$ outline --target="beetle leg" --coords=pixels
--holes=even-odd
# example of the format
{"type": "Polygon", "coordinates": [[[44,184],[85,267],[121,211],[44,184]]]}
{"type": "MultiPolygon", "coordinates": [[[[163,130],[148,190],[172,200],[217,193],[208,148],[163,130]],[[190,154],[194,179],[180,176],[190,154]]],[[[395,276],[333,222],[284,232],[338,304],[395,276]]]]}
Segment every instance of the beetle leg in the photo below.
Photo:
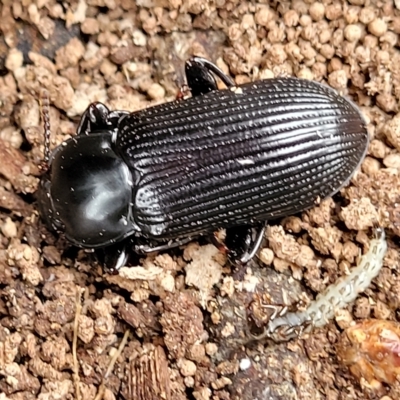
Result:
{"type": "Polygon", "coordinates": [[[228,249],[228,257],[233,264],[246,264],[249,260],[253,258],[255,254],[258,250],[263,240],[265,231],[266,223],[265,222],[255,225],[245,225],[226,229],[226,235],[225,244],[228,249]]]}
{"type": "Polygon", "coordinates": [[[219,231],[215,232],[210,236],[210,240],[213,245],[222,253],[227,255],[229,253],[229,249],[223,241],[222,242],[218,236],[218,232],[219,231]]]}
{"type": "Polygon", "coordinates": [[[114,244],[103,248],[96,249],[96,254],[100,262],[104,266],[105,270],[115,273],[121,268],[125,265],[128,258],[127,245],[127,239],[122,241],[114,244]]]}
{"type": "Polygon", "coordinates": [[[184,100],[189,97],[190,97],[191,92],[189,86],[186,84],[182,84],[184,85],[181,85],[176,96],[176,100],[180,100],[178,101],[184,100]]]}
{"type": "Polygon", "coordinates": [[[184,238],[171,240],[167,242],[163,242],[159,244],[154,244],[154,246],[145,244],[138,244],[134,246],[134,250],[139,253],[149,253],[157,251],[162,251],[166,250],[186,244],[193,240],[193,238],[189,237],[188,238],[184,238]]]}
{"type": "Polygon", "coordinates": [[[82,116],[77,130],[79,136],[80,134],[88,135],[99,131],[112,130],[117,127],[118,120],[122,116],[129,113],[126,111],[111,111],[103,104],[99,102],[94,103],[90,104],[82,116]]]}
{"type": "Polygon", "coordinates": [[[235,85],[234,81],[219,68],[214,64],[207,60],[201,57],[194,56],[185,63],[185,71],[187,82],[193,96],[203,95],[210,92],[218,89],[215,77],[216,76],[222,80],[227,87],[230,87],[235,85]]]}

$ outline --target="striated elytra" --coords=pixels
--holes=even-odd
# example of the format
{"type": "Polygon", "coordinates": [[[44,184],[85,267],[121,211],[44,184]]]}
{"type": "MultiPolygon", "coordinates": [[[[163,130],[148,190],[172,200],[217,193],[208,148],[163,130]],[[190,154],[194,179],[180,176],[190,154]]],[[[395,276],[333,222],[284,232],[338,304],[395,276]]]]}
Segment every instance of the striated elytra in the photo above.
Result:
{"type": "Polygon", "coordinates": [[[81,247],[100,248],[119,242],[118,255],[124,253],[126,242],[138,251],[149,251],[181,244],[199,235],[211,234],[221,228],[246,228],[243,235],[236,230],[234,234],[256,246],[249,238],[249,228],[257,227],[262,231],[265,221],[296,213],[311,207],[318,201],[334,194],[347,183],[364,158],[368,145],[368,135],[364,118],[355,104],[328,87],[316,82],[293,78],[276,78],[237,86],[214,65],[197,57],[187,61],[186,72],[193,97],[163,104],[132,113],[117,111],[110,112],[104,105],[97,103],[91,105],[82,117],[77,136],[55,149],[50,159],[49,169],[42,179],[38,196],[41,215],[50,227],[64,232],[72,243],[81,247]],[[229,88],[217,91],[213,74],[222,77],[229,88]]]}

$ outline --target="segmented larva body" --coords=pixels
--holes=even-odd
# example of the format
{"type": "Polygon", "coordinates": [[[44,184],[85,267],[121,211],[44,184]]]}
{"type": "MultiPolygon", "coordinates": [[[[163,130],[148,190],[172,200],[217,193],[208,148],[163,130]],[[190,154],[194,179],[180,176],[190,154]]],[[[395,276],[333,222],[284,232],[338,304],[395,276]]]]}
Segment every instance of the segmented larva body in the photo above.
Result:
{"type": "Polygon", "coordinates": [[[383,260],[387,249],[384,230],[379,228],[376,231],[376,238],[371,241],[369,251],[361,257],[359,264],[351,270],[350,274],[340,278],[323,292],[319,294],[306,310],[295,312],[290,312],[269,321],[265,331],[262,336],[271,338],[277,341],[283,341],[291,339],[297,336],[299,332],[309,330],[312,326],[317,327],[321,327],[328,323],[328,321],[334,317],[336,310],[346,307],[350,303],[355,300],[359,293],[363,292],[370,284],[373,279],[377,276],[383,264],[383,260]]]}

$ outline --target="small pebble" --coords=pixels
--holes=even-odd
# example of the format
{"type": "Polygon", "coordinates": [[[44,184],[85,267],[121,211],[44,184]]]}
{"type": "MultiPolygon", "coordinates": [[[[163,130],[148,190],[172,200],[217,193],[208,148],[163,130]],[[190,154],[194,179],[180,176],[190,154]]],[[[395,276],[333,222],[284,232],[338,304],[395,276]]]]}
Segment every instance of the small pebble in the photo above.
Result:
{"type": "Polygon", "coordinates": [[[370,33],[377,37],[380,37],[384,35],[387,31],[387,25],[385,21],[379,18],[377,18],[368,24],[368,29],[370,33]]]}
{"type": "Polygon", "coordinates": [[[323,19],[325,14],[325,5],[320,2],[314,2],[310,5],[309,12],[309,13],[311,17],[314,21],[319,21],[323,19]]]}
{"type": "Polygon", "coordinates": [[[151,99],[156,100],[162,100],[165,96],[165,90],[160,84],[156,83],[152,83],[147,91],[148,94],[151,99]]]}
{"type": "Polygon", "coordinates": [[[135,30],[132,35],[132,37],[133,43],[137,46],[143,47],[146,46],[147,42],[147,38],[142,31],[138,30],[135,30]]]}
{"type": "Polygon", "coordinates": [[[359,17],[359,21],[364,24],[367,25],[372,22],[375,18],[375,13],[373,8],[369,7],[363,7],[361,10],[359,17]]]}
{"type": "Polygon", "coordinates": [[[263,248],[260,252],[259,257],[262,262],[266,265],[268,266],[271,265],[274,259],[274,253],[271,249],[267,248],[263,248]]]}
{"type": "Polygon", "coordinates": [[[205,347],[206,353],[207,355],[212,356],[217,353],[218,349],[218,346],[214,343],[206,343],[205,347]]]}
{"type": "Polygon", "coordinates": [[[194,382],[195,384],[194,378],[192,376],[188,376],[184,378],[184,382],[186,387],[190,388],[194,387],[194,382]]]}
{"type": "Polygon", "coordinates": [[[377,159],[367,156],[363,162],[362,165],[362,171],[366,173],[367,175],[372,176],[377,172],[379,171],[381,167],[380,163],[377,159]]]}
{"type": "Polygon", "coordinates": [[[400,112],[393,117],[394,118],[389,119],[385,126],[384,127],[383,132],[387,138],[391,145],[392,144],[400,153],[400,112]]]}
{"type": "Polygon", "coordinates": [[[247,358],[243,358],[245,359],[241,359],[239,365],[240,370],[244,371],[248,369],[249,367],[250,369],[251,364],[251,360],[247,358]]]}
{"type": "Polygon", "coordinates": [[[1,231],[5,237],[10,238],[16,237],[17,235],[17,227],[10,217],[7,217],[5,221],[1,226],[1,231]]]}
{"type": "Polygon", "coordinates": [[[379,217],[375,206],[371,202],[371,198],[364,197],[359,200],[353,200],[347,207],[343,207],[341,214],[342,218],[346,225],[348,229],[359,230],[364,230],[372,227],[379,221],[379,217]]]}
{"type": "Polygon", "coordinates": [[[393,153],[395,154],[390,154],[384,158],[383,163],[386,167],[400,169],[400,154],[398,153],[393,153]]]}
{"type": "Polygon", "coordinates": [[[374,139],[375,140],[372,140],[369,147],[369,151],[372,156],[379,159],[383,159],[389,149],[387,147],[382,141],[374,139]]]}
{"type": "Polygon", "coordinates": [[[100,28],[99,23],[96,18],[86,18],[81,25],[81,31],[85,34],[89,35],[93,35],[99,33],[100,28]]]}
{"type": "Polygon", "coordinates": [[[346,26],[346,28],[344,30],[344,35],[347,41],[348,40],[350,42],[356,42],[359,40],[360,40],[362,34],[362,30],[360,26],[355,24],[353,24],[346,26]]]}
{"type": "Polygon", "coordinates": [[[267,6],[263,6],[256,12],[255,17],[255,21],[258,25],[265,26],[273,19],[274,15],[273,11],[267,6]]]}
{"type": "Polygon", "coordinates": [[[185,377],[192,376],[194,376],[196,372],[197,368],[195,363],[189,360],[185,359],[182,359],[178,360],[177,364],[181,374],[185,377]]]}
{"type": "Polygon", "coordinates": [[[345,89],[347,87],[348,79],[345,71],[343,70],[339,70],[332,72],[328,77],[328,82],[330,86],[336,89],[341,90],[345,89]]]}
{"type": "Polygon", "coordinates": [[[5,66],[8,70],[13,72],[22,66],[23,62],[23,53],[19,50],[15,48],[10,50],[7,57],[5,62],[5,66]]]}

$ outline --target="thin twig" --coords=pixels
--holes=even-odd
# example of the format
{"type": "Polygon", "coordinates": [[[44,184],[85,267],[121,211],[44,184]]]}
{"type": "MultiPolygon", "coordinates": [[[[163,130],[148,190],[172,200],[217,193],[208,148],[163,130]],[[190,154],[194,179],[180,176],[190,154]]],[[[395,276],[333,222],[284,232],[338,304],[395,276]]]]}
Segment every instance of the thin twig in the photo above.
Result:
{"type": "Polygon", "coordinates": [[[105,381],[111,373],[118,358],[122,352],[127,343],[129,336],[130,332],[129,328],[125,333],[117,350],[110,360],[109,366],[108,367],[104,375],[100,386],[97,394],[94,400],[102,400],[103,398],[106,387],[105,386],[105,381]]]}
{"type": "Polygon", "coordinates": [[[79,387],[80,378],[79,377],[79,365],[77,355],[77,343],[78,339],[79,319],[81,312],[82,308],[81,303],[81,289],[77,287],[76,296],[76,307],[74,324],[72,349],[73,361],[74,370],[73,371],[73,378],[75,386],[76,396],[76,400],[81,400],[81,395],[79,387]]]}
{"type": "Polygon", "coordinates": [[[104,376],[104,379],[107,379],[114,367],[116,361],[122,352],[127,342],[130,332],[129,328],[128,330],[126,330],[122,340],[117,350],[112,358],[111,357],[110,363],[104,376]]]}

